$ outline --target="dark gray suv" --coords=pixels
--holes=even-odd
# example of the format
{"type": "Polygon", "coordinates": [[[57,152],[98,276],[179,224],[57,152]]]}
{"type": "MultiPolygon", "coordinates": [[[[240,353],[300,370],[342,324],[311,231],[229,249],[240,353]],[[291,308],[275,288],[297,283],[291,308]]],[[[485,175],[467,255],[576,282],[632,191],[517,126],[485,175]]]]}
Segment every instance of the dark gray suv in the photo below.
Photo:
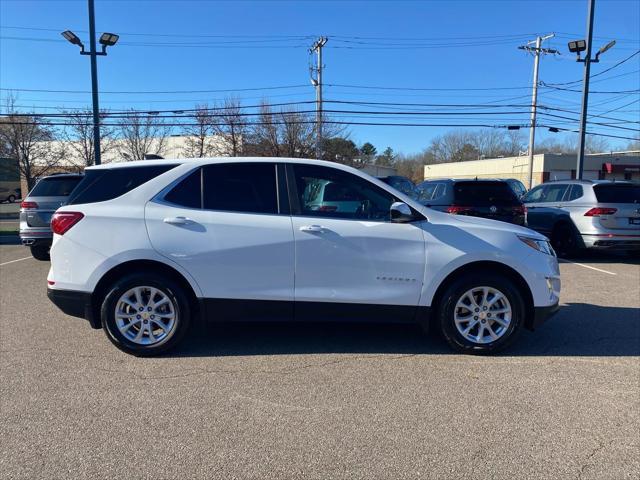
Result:
{"type": "Polygon", "coordinates": [[[51,217],[58,208],[65,204],[70,194],[83,177],[83,174],[58,174],[40,178],[34,187],[22,201],[20,211],[20,227],[19,234],[23,245],[30,247],[33,257],[39,260],[48,260],[53,235],[50,226],[51,217]]]}
{"type": "Polygon", "coordinates": [[[416,187],[419,202],[427,207],[453,214],[474,216],[492,219],[525,226],[525,210],[522,203],[508,182],[504,180],[496,180],[442,179],[440,180],[428,180],[421,183],[416,187]]]}

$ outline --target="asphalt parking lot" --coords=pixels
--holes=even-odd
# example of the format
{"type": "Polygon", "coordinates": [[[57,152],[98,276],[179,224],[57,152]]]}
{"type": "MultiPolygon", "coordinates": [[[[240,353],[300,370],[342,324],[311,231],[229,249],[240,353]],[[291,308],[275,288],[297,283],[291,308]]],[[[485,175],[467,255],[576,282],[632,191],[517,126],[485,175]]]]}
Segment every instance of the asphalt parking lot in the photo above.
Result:
{"type": "Polygon", "coordinates": [[[611,479],[640,478],[640,262],[626,257],[594,256],[561,265],[563,279],[562,308],[559,314],[534,333],[524,332],[515,346],[503,355],[485,358],[451,354],[439,336],[424,337],[414,326],[372,325],[222,325],[196,331],[173,356],[143,360],[123,354],[81,320],[65,316],[45,298],[47,264],[28,258],[28,250],[18,245],[0,245],[0,478],[385,478],[532,478],[611,479]]]}

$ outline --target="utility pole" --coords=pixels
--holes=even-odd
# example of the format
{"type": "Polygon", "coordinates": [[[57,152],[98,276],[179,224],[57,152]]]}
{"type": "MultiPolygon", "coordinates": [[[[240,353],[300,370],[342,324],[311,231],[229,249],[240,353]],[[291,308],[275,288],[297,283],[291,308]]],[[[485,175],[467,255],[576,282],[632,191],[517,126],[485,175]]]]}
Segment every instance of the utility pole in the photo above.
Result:
{"type": "Polygon", "coordinates": [[[534,53],[533,91],[532,91],[530,131],[528,152],[529,156],[528,189],[533,188],[533,170],[534,156],[535,134],[537,110],[537,101],[538,81],[540,54],[554,54],[559,52],[554,49],[547,49],[541,47],[543,41],[554,37],[555,33],[544,36],[539,36],[533,41],[528,42],[526,45],[517,47],[520,49],[534,53]],[[535,46],[530,45],[535,44],[535,46]]]}
{"type": "Polygon", "coordinates": [[[312,46],[309,51],[310,53],[317,52],[317,63],[315,68],[311,66],[312,72],[311,81],[316,90],[316,159],[322,159],[323,123],[323,115],[322,111],[323,107],[322,102],[322,72],[323,68],[322,57],[322,49],[329,39],[327,37],[321,36],[312,46]],[[313,75],[315,70],[315,78],[313,75]]]}

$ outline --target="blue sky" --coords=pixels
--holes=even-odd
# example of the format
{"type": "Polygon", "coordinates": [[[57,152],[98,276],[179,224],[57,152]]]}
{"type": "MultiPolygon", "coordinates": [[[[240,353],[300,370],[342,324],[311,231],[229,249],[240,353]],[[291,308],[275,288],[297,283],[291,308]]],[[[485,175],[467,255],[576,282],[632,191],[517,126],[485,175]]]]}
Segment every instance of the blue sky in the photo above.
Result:
{"type": "MultiPolygon", "coordinates": [[[[191,108],[197,103],[222,99],[231,91],[247,105],[258,103],[263,96],[273,102],[313,101],[315,93],[309,81],[309,56],[307,49],[317,34],[330,37],[324,52],[325,99],[350,101],[434,104],[528,104],[534,59],[516,47],[539,34],[554,32],[558,35],[544,46],[561,50],[561,55],[542,58],[540,79],[550,84],[582,79],[582,67],[566,49],[568,39],[585,37],[587,0],[419,1],[183,1],[96,1],[97,31],[120,33],[120,42],[98,61],[102,108],[157,110],[191,108]],[[141,92],[204,90],[208,92],[162,94],[141,92]],[[244,90],[265,87],[289,87],[270,90],[244,90]]],[[[19,90],[76,90],[82,92],[90,89],[89,60],[61,38],[59,31],[73,29],[88,45],[87,1],[34,1],[0,0],[0,94],[4,98],[12,88],[19,104],[30,110],[51,111],[53,107],[79,107],[90,104],[89,93],[32,92],[19,90]]],[[[616,38],[619,43],[591,68],[594,75],[640,50],[640,1],[596,0],[594,47],[616,38]]],[[[417,152],[428,145],[429,139],[449,128],[423,127],[351,126],[351,138],[359,144],[370,140],[381,151],[387,146],[406,153],[417,152]]],[[[621,120],[639,121],[640,93],[599,93],[591,95],[590,112],[621,120]]],[[[459,117],[433,116],[400,120],[396,118],[366,118],[359,121],[430,123],[495,124],[526,123],[528,115],[516,107],[475,111],[515,111],[524,113],[459,117]]],[[[640,54],[625,63],[592,80],[592,91],[612,92],[640,89],[640,54]]],[[[581,93],[542,88],[539,103],[571,112],[554,112],[577,119],[581,93]]],[[[327,104],[326,108],[361,110],[420,109],[439,112],[453,110],[449,107],[418,107],[327,104]]],[[[608,126],[615,120],[591,118],[606,125],[592,125],[591,130],[614,135],[633,136],[633,132],[608,126]]],[[[577,128],[576,121],[546,117],[543,122],[569,128],[577,128]]],[[[540,128],[540,137],[556,135],[540,128]]],[[[566,87],[581,91],[581,82],[566,87]]],[[[610,139],[614,147],[627,141],[610,139]]]]}

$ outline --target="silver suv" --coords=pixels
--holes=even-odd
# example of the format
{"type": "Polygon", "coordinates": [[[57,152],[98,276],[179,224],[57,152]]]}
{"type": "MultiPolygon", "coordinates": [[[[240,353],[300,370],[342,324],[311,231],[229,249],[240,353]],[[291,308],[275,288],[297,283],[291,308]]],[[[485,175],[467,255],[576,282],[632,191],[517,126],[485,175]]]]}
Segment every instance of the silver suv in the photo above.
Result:
{"type": "Polygon", "coordinates": [[[39,260],[49,260],[49,249],[51,245],[53,236],[50,225],[52,215],[59,207],[65,204],[70,194],[84,176],[80,174],[56,174],[40,179],[22,202],[20,210],[20,227],[19,234],[23,245],[30,247],[33,257],[39,260]]]}
{"type": "Polygon", "coordinates": [[[551,182],[535,187],[524,196],[523,200],[527,208],[527,226],[548,236],[559,255],[569,256],[584,248],[630,250],[640,251],[640,184],[623,181],[589,180],[574,180],[551,182]]]}

